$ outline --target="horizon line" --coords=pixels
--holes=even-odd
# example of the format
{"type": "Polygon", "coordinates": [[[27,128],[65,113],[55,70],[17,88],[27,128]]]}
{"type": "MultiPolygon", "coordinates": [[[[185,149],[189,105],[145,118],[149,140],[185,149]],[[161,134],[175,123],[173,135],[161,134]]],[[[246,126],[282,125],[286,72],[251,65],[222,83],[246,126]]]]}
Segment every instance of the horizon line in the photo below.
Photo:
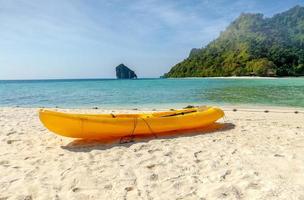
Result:
{"type": "MultiPolygon", "coordinates": [[[[33,78],[35,79],[0,79],[0,81],[48,81],[65,80],[137,80],[135,79],[126,79],[110,78],[41,78],[43,79],[37,78],[38,79],[33,78]]],[[[160,77],[144,77],[142,78],[136,78],[139,79],[160,79],[160,77]]]]}

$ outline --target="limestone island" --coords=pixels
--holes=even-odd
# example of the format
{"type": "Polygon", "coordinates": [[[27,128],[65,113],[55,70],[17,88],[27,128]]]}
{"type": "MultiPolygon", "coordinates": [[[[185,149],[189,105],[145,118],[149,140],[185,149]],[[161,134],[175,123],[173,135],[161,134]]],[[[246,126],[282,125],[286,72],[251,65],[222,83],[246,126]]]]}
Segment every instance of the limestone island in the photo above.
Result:
{"type": "Polygon", "coordinates": [[[205,77],[248,76],[273,76],[277,77],[290,76],[304,76],[304,6],[296,6],[286,11],[270,17],[265,17],[261,14],[243,13],[222,32],[219,37],[211,42],[207,46],[200,48],[192,49],[188,57],[171,68],[171,70],[163,76],[167,78],[184,77],[205,77]]]}
{"type": "Polygon", "coordinates": [[[137,76],[134,71],[130,69],[126,66],[123,64],[121,64],[117,66],[116,69],[116,75],[117,79],[137,79],[137,76]]]}

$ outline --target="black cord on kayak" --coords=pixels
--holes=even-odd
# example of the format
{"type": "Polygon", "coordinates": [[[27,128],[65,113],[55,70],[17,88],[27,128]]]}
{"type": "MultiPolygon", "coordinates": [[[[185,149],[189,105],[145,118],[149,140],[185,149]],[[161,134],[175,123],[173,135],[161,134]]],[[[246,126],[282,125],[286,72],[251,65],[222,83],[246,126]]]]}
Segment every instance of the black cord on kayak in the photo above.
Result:
{"type": "Polygon", "coordinates": [[[143,120],[149,129],[152,135],[154,135],[155,138],[159,138],[158,137],[154,132],[149,124],[144,118],[139,118],[143,120]]]}
{"type": "Polygon", "coordinates": [[[120,144],[128,143],[133,142],[134,142],[134,139],[135,135],[134,135],[137,125],[138,119],[136,116],[134,119],[134,123],[132,131],[130,135],[126,136],[120,138],[120,144]]]}

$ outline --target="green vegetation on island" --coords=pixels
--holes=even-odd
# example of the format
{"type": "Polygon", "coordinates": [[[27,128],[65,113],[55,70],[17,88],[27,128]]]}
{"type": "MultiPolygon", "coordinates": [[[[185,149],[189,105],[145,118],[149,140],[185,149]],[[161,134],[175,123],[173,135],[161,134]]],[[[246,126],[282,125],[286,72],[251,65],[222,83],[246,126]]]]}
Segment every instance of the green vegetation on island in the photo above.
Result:
{"type": "Polygon", "coordinates": [[[205,48],[197,49],[192,49],[188,58],[174,66],[164,77],[198,77],[221,76],[297,76],[304,75],[304,7],[297,6],[287,11],[276,15],[270,18],[266,18],[261,14],[242,14],[223,31],[218,38],[208,44],[205,48]]]}

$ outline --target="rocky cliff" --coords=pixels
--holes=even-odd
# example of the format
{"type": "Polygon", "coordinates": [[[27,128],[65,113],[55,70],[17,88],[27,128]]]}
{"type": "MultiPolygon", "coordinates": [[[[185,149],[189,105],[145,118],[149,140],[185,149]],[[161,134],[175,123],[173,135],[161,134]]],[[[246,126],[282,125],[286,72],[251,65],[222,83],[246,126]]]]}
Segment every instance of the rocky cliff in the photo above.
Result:
{"type": "Polygon", "coordinates": [[[117,79],[136,79],[137,77],[137,76],[134,71],[133,71],[123,64],[121,64],[117,66],[116,69],[116,75],[117,79]]]}

